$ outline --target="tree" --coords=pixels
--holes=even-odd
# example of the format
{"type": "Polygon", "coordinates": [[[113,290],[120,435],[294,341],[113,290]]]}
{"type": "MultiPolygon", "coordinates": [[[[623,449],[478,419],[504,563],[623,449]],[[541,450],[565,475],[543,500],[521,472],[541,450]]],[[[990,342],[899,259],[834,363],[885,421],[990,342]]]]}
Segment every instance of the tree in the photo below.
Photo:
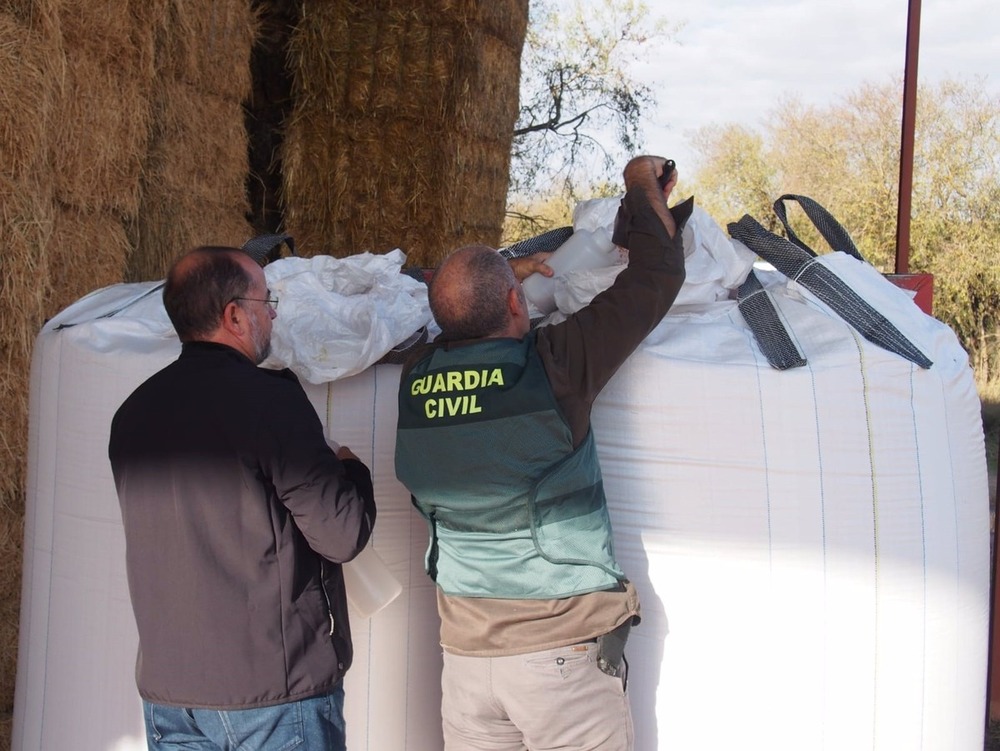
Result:
{"type": "MultiPolygon", "coordinates": [[[[773,214],[769,206],[761,206],[758,197],[767,192],[772,200],[782,193],[799,193],[812,197],[832,212],[849,232],[863,255],[883,272],[893,271],[898,193],[901,107],[899,81],[881,85],[865,85],[839,102],[825,108],[805,107],[794,100],[779,103],[760,134],[735,125],[702,129],[696,146],[709,159],[694,179],[701,204],[722,224],[748,212],[763,222],[773,214]]],[[[995,208],[1000,197],[1000,97],[990,94],[982,81],[967,83],[946,81],[918,92],[911,221],[910,270],[935,275],[934,314],[953,328],[972,357],[981,381],[987,381],[995,368],[1000,328],[1000,215],[995,208]]],[[[796,233],[819,252],[826,246],[806,220],[797,213],[791,217],[796,233]]]]}
{"type": "Polygon", "coordinates": [[[696,194],[700,205],[723,223],[736,220],[748,212],[773,231],[776,220],[769,208],[774,196],[774,171],[766,151],[763,136],[741,125],[730,124],[723,126],[704,128],[695,135],[695,146],[705,157],[705,166],[696,173],[696,194]]]}
{"type": "Polygon", "coordinates": [[[641,142],[641,115],[656,105],[653,90],[631,76],[635,66],[668,37],[667,25],[654,17],[640,0],[599,0],[592,3],[555,4],[549,0],[532,0],[529,26],[522,55],[521,106],[514,136],[508,204],[523,206],[541,195],[562,194],[566,202],[574,203],[585,189],[589,198],[594,185],[603,181],[619,182],[623,156],[633,154],[641,142]]]}

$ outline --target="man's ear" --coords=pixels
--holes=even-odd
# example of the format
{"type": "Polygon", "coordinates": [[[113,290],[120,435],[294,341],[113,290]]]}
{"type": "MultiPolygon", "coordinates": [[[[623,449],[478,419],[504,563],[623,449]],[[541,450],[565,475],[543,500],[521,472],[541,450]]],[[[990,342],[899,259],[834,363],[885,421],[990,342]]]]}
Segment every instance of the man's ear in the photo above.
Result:
{"type": "Polygon", "coordinates": [[[245,324],[246,315],[242,308],[234,301],[230,301],[225,307],[222,315],[221,326],[223,330],[232,335],[238,337],[242,335],[245,324]]]}
{"type": "Polygon", "coordinates": [[[519,290],[515,287],[511,287],[507,294],[507,299],[508,311],[511,318],[515,318],[521,315],[522,310],[520,301],[519,290]]]}

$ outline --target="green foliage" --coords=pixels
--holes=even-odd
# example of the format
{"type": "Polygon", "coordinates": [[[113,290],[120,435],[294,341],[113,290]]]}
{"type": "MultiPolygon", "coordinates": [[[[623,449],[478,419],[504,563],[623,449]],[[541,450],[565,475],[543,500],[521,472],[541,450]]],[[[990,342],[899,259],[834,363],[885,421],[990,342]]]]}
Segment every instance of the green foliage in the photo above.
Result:
{"type": "MultiPolygon", "coordinates": [[[[763,134],[735,125],[702,129],[696,144],[708,165],[696,174],[693,188],[703,206],[723,225],[747,212],[764,222],[773,216],[769,203],[781,193],[803,193],[825,206],[846,228],[865,257],[884,273],[894,270],[901,128],[900,84],[892,83],[881,86],[865,85],[844,100],[824,108],[806,107],[794,100],[779,103],[770,116],[763,134]]],[[[999,376],[995,354],[1000,344],[1000,211],[1000,101],[979,82],[970,84],[948,81],[918,92],[910,237],[909,271],[935,275],[934,314],[955,329],[984,382],[999,376]]],[[[791,219],[797,234],[820,253],[826,246],[804,217],[796,213],[791,219]]]]}
{"type": "Polygon", "coordinates": [[[509,203],[522,202],[541,193],[541,188],[556,188],[566,200],[574,203],[581,191],[600,181],[617,180],[626,155],[632,156],[641,140],[641,115],[655,105],[654,91],[631,76],[631,71],[669,35],[665,24],[654,17],[640,0],[601,0],[594,2],[555,3],[550,0],[532,0],[530,22],[522,54],[521,109],[513,140],[509,203]],[[612,143],[608,146],[608,132],[612,133],[612,143]]]}

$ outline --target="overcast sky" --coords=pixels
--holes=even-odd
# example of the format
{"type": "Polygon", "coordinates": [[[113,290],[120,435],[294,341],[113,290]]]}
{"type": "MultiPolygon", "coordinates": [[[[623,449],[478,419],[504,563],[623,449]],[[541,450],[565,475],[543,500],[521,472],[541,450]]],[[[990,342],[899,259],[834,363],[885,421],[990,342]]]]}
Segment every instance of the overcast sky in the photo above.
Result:
{"type": "MultiPolygon", "coordinates": [[[[674,42],[665,44],[654,63],[637,68],[637,76],[655,86],[660,105],[643,126],[648,149],[675,158],[682,169],[686,162],[693,167],[696,157],[688,145],[687,133],[699,126],[735,122],[757,127],[783,95],[794,95],[807,104],[834,103],[864,82],[880,84],[903,78],[909,0],[646,0],[651,11],[672,21],[687,21],[674,42]]],[[[985,88],[1000,93],[1000,0],[921,0],[918,75],[920,85],[952,77],[971,82],[974,75],[985,76],[985,88]]]]}

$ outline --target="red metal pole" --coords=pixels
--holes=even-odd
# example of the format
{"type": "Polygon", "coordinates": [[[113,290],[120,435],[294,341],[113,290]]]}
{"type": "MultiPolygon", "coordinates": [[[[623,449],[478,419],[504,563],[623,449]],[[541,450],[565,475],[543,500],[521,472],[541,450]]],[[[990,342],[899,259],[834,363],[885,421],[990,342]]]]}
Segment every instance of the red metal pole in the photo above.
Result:
{"type": "Polygon", "coordinates": [[[921,0],[909,0],[909,4],[904,75],[904,90],[902,120],[902,132],[900,156],[900,171],[897,222],[896,253],[895,273],[901,274],[909,273],[910,223],[912,200],[912,186],[915,120],[917,92],[917,77],[921,0]]]}
{"type": "MultiPolygon", "coordinates": [[[[987,664],[987,687],[986,732],[988,737],[990,722],[1000,718],[1000,692],[995,684],[997,677],[1000,672],[1000,664],[1000,647],[997,643],[1000,632],[997,628],[996,619],[996,614],[1000,609],[1000,605],[997,601],[1000,596],[997,585],[999,572],[1000,558],[997,554],[998,540],[998,526],[997,521],[1000,515],[995,507],[992,534],[992,552],[993,574],[991,578],[991,597],[989,631],[989,654],[987,664]]],[[[1000,475],[997,476],[995,491],[995,503],[1000,506],[1000,475]]],[[[998,466],[1000,466],[1000,446],[998,446],[998,466]]]]}

